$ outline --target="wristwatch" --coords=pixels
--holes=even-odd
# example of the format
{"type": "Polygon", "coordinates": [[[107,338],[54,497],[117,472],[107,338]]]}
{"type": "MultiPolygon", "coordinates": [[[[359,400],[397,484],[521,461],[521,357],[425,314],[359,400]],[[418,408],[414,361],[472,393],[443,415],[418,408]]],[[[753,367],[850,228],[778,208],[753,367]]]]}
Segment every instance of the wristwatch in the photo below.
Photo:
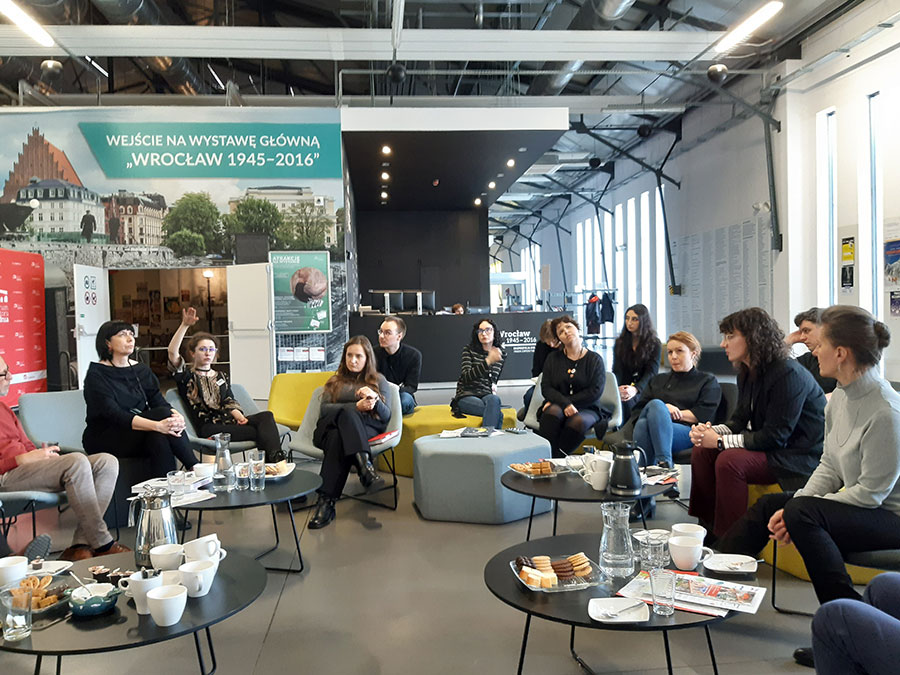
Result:
{"type": "Polygon", "coordinates": [[[720,436],[717,440],[717,447],[719,451],[723,451],[726,449],[724,443],[723,438],[720,436]]]}

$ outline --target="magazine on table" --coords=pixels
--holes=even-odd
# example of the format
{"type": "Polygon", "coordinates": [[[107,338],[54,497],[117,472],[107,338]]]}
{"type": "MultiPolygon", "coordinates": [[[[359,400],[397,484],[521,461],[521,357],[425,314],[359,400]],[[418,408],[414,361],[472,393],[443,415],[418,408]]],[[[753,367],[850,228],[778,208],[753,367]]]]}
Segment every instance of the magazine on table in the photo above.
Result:
{"type": "MultiPolygon", "coordinates": [[[[184,486],[186,491],[196,490],[205,485],[212,483],[212,476],[197,477],[193,472],[187,472],[185,476],[184,486]]],[[[153,478],[132,485],[132,493],[136,494],[142,492],[144,487],[159,488],[168,488],[168,481],[166,476],[153,478]]]]}
{"type": "MultiPolygon", "coordinates": [[[[676,572],[675,607],[682,610],[718,616],[724,616],[730,610],[748,613],[756,613],[762,601],[766,589],[762,587],[735,583],[705,577],[694,574],[676,572]]],[[[637,598],[647,601],[652,601],[649,574],[643,570],[617,593],[622,596],[637,598]]]]}

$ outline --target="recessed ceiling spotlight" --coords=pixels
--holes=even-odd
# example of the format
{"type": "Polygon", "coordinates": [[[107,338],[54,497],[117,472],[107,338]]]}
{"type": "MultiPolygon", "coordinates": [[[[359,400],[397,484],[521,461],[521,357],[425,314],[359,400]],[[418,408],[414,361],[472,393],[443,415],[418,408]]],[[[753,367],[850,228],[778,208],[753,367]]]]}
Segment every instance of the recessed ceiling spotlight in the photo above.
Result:
{"type": "Polygon", "coordinates": [[[523,147],[525,146],[518,148],[518,151],[519,153],[523,153],[527,151],[527,147],[523,147]]]}
{"type": "Polygon", "coordinates": [[[388,198],[388,194],[386,191],[382,191],[380,194],[381,198],[382,199],[386,200],[388,198]]]}
{"type": "Polygon", "coordinates": [[[390,179],[390,175],[388,172],[384,171],[381,174],[381,179],[385,181],[386,181],[390,179]]]}
{"type": "Polygon", "coordinates": [[[438,187],[440,183],[440,180],[436,178],[432,181],[433,188],[434,187],[438,187]]]}
{"type": "Polygon", "coordinates": [[[515,160],[511,158],[509,159],[508,159],[506,163],[507,167],[512,168],[515,166],[515,160]]]}
{"type": "Polygon", "coordinates": [[[481,198],[477,198],[473,201],[476,206],[480,206],[482,203],[482,202],[481,198]]]}
{"type": "Polygon", "coordinates": [[[383,145],[381,149],[382,154],[388,156],[386,155],[391,155],[392,151],[391,147],[387,145],[383,145]]]}
{"type": "Polygon", "coordinates": [[[496,182],[494,181],[490,181],[488,184],[488,188],[491,189],[495,189],[496,185],[496,182]]]}

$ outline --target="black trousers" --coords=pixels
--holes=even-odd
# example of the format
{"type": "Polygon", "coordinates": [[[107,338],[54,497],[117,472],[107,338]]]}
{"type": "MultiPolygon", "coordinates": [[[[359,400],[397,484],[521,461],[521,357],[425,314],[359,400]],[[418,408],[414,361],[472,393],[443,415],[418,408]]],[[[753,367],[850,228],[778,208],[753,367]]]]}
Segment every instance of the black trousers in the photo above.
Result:
{"type": "Polygon", "coordinates": [[[540,415],[538,434],[544,438],[550,443],[553,457],[562,457],[576,449],[582,442],[589,431],[599,420],[599,415],[591,410],[583,410],[570,417],[566,417],[562,409],[557,404],[550,404],[540,415]]]}
{"type": "Polygon", "coordinates": [[[131,429],[108,428],[93,436],[85,448],[88,454],[107,452],[119,458],[135,458],[144,460],[147,464],[149,474],[146,478],[166,476],[167,472],[176,470],[176,458],[189,470],[193,467],[197,460],[184,433],[180,436],[174,436],[153,431],[142,431],[131,429]]]}
{"type": "Polygon", "coordinates": [[[230,433],[232,441],[254,441],[258,448],[265,451],[267,462],[281,447],[281,443],[273,413],[269,411],[262,411],[247,417],[248,422],[244,425],[239,425],[235,422],[226,424],[203,424],[198,431],[201,437],[208,437],[220,433],[230,433]]]}
{"type": "Polygon", "coordinates": [[[354,409],[340,409],[335,413],[320,419],[314,438],[316,445],[325,452],[320,473],[322,484],[318,491],[326,497],[337,499],[342,493],[351,468],[356,464],[356,454],[369,452],[368,439],[382,431],[368,423],[365,415],[354,409]]]}
{"type": "Polygon", "coordinates": [[[756,556],[769,540],[768,522],[773,514],[780,509],[784,508],[784,519],[791,539],[803,559],[820,603],[841,598],[861,600],[861,596],[853,587],[852,581],[845,568],[844,555],[856,552],[900,548],[900,516],[884,509],[867,509],[819,497],[793,497],[793,492],[764,495],[717,541],[716,549],[726,553],[741,553],[756,556]]]}

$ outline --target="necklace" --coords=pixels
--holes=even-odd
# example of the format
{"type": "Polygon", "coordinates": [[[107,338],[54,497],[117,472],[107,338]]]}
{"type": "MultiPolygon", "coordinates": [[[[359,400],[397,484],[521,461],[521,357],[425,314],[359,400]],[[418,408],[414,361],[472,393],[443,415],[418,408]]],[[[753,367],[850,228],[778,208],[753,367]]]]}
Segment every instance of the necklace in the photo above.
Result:
{"type": "Polygon", "coordinates": [[[578,364],[586,352],[586,348],[582,347],[575,359],[570,358],[566,353],[566,358],[573,362],[573,366],[566,371],[569,376],[570,381],[569,386],[569,396],[575,395],[574,394],[573,380],[577,371],[578,364]]]}
{"type": "Polygon", "coordinates": [[[200,368],[194,368],[194,371],[197,372],[210,372],[211,368],[202,369],[200,368]]]}

